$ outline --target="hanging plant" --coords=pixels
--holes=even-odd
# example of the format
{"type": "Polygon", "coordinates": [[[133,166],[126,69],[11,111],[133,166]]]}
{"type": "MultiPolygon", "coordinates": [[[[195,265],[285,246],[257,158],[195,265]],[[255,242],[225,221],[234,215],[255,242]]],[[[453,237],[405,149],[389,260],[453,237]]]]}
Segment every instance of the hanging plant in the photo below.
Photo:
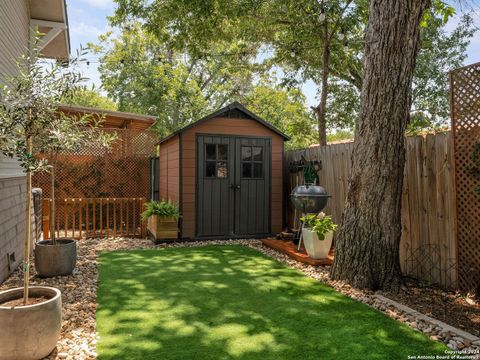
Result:
{"type": "MultiPolygon", "coordinates": [[[[476,142],[473,146],[472,150],[470,154],[470,160],[474,164],[470,166],[466,166],[465,170],[469,175],[478,180],[480,180],[480,142],[476,142]]],[[[474,189],[475,192],[480,195],[480,185],[476,185],[474,189]]]]}

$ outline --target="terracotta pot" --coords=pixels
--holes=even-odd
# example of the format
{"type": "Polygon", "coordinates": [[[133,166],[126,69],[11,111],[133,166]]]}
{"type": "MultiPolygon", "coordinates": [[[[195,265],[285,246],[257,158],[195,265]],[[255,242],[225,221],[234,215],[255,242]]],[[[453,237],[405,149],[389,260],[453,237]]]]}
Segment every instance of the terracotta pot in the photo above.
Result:
{"type": "Polygon", "coordinates": [[[320,259],[327,258],[332,244],[333,236],[333,232],[326,233],[324,241],[319,239],[317,233],[307,228],[302,228],[302,234],[304,243],[307,254],[313,259],[320,259]]]}
{"type": "Polygon", "coordinates": [[[43,302],[31,305],[12,308],[3,306],[1,304],[8,301],[23,298],[23,288],[15,288],[0,292],[0,359],[5,360],[36,360],[44,358],[53,351],[60,336],[62,317],[61,309],[62,305],[60,290],[55,288],[38,286],[31,286],[29,290],[30,297],[38,297],[43,296],[49,299],[43,302]]]}
{"type": "Polygon", "coordinates": [[[40,277],[49,277],[70,275],[75,268],[77,256],[77,243],[75,240],[66,238],[61,238],[56,240],[56,244],[54,246],[51,240],[45,240],[37,242],[35,246],[35,266],[37,273],[40,277]]]}

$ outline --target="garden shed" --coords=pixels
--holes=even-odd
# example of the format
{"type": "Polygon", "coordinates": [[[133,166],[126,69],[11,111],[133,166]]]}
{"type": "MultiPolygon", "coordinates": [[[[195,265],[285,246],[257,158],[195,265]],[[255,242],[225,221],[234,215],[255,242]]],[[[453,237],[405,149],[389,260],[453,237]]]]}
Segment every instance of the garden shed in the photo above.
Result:
{"type": "Polygon", "coordinates": [[[282,228],[284,215],[283,182],[283,166],[284,141],[288,140],[287,136],[267,122],[251,112],[238,102],[235,102],[178,130],[160,141],[159,170],[159,190],[161,199],[170,199],[179,204],[182,217],[180,221],[180,237],[185,238],[206,238],[261,237],[280,232],[282,228]]]}

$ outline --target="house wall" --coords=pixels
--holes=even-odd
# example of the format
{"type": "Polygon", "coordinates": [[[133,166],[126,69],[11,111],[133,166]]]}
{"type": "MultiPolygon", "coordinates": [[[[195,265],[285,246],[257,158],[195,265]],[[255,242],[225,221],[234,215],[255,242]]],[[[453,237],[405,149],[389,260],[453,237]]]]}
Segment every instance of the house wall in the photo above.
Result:
{"type": "MultiPolygon", "coordinates": [[[[25,236],[25,217],[21,215],[25,214],[25,196],[26,192],[25,177],[18,163],[15,159],[8,158],[0,154],[0,284],[8,275],[23,259],[23,240],[25,236]],[[14,253],[15,260],[10,255],[14,253]],[[13,261],[9,262],[10,257],[13,261]]],[[[1,0],[0,5],[0,50],[0,85],[6,83],[6,79],[16,74],[16,60],[28,51],[29,29],[29,9],[27,0],[1,0]]]]}
{"type": "MultiPolygon", "coordinates": [[[[21,171],[16,173],[12,171],[11,164],[11,160],[0,154],[0,283],[4,281],[9,274],[22,262],[24,254],[24,244],[26,224],[25,214],[26,198],[26,180],[24,175],[21,171]]],[[[32,246],[39,237],[41,232],[41,191],[32,202],[32,218],[31,222],[32,226],[32,246]]]]}
{"type": "Polygon", "coordinates": [[[179,137],[176,136],[160,145],[159,166],[159,181],[160,185],[159,187],[160,199],[169,199],[177,203],[180,201],[179,188],[179,137]]]}
{"type": "Polygon", "coordinates": [[[28,3],[26,0],[1,0],[0,5],[0,35],[0,83],[4,83],[6,78],[15,75],[16,61],[21,55],[27,53],[29,44],[29,23],[30,19],[28,3]]]}
{"type": "Polygon", "coordinates": [[[258,122],[250,119],[218,118],[212,118],[198,125],[185,130],[182,134],[182,188],[183,202],[182,221],[183,223],[182,236],[186,238],[195,238],[196,169],[196,134],[211,134],[270,137],[272,140],[272,156],[271,179],[272,183],[271,204],[271,228],[273,233],[277,233],[282,230],[283,198],[283,138],[258,122]]]}

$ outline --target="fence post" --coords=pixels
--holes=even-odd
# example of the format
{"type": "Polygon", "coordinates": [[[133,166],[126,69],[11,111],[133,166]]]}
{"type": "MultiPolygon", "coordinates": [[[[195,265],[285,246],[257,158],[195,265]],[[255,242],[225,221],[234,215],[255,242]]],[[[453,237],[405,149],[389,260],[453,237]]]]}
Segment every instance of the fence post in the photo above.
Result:
{"type": "Polygon", "coordinates": [[[141,217],[141,213],[143,212],[145,205],[145,201],[146,199],[142,197],[140,200],[140,204],[139,217],[141,228],[141,237],[144,238],[146,237],[146,223],[141,217]]]}

